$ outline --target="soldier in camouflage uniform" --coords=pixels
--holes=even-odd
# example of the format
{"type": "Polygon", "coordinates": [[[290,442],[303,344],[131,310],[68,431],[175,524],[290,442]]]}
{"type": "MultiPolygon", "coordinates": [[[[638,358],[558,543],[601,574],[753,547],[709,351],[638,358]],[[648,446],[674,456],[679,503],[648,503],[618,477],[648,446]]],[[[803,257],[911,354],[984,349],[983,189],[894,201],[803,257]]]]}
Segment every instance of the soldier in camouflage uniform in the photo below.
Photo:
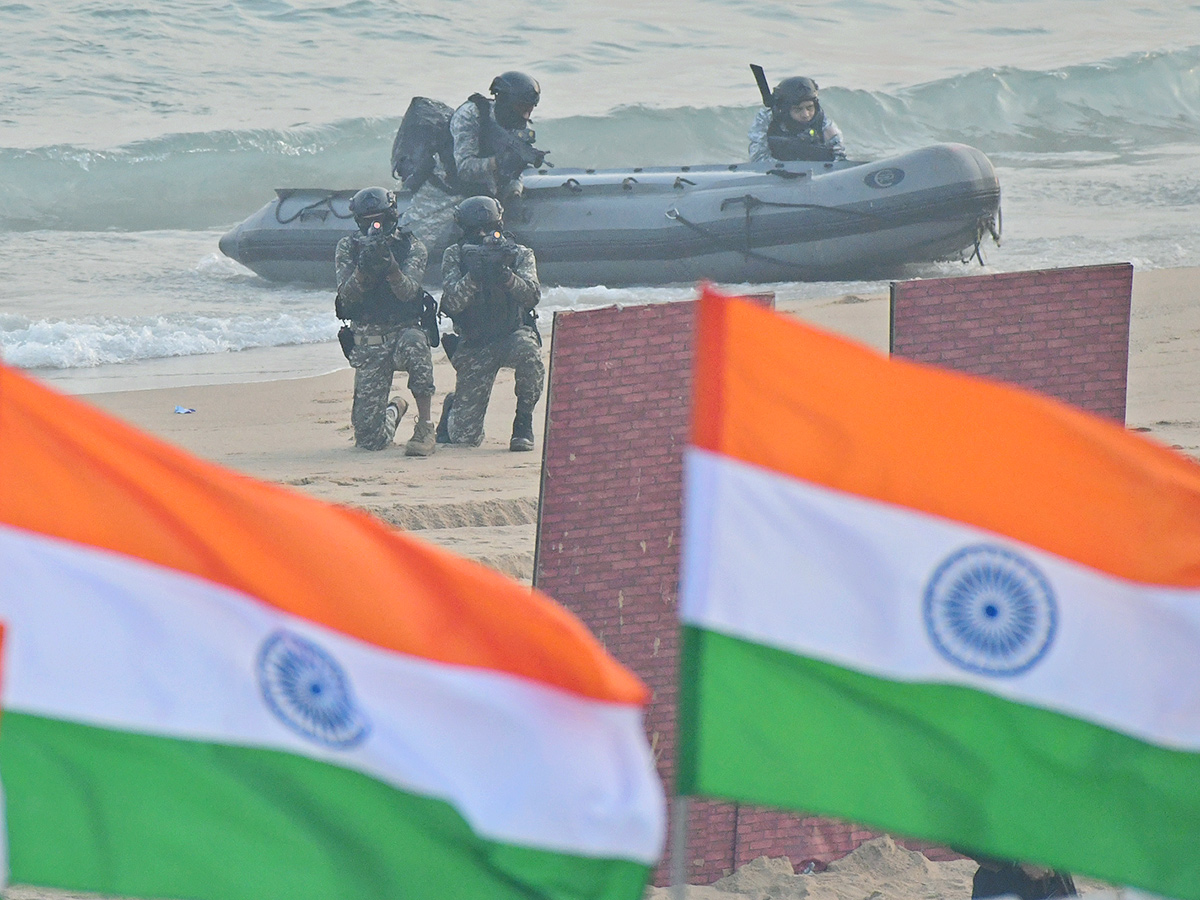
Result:
{"type": "Polygon", "coordinates": [[[419,239],[399,228],[394,194],[379,186],[359,191],[349,204],[361,232],[341,238],[336,248],[337,316],[350,322],[348,334],[339,336],[355,374],[352,420],[357,447],[379,451],[390,444],[408,405],[402,398],[388,402],[395,371],[408,371],[408,385],[418,408],[418,420],[412,437],[406,445],[406,456],[428,456],[436,450],[435,431],[431,418],[431,403],[435,388],[430,339],[421,324],[425,294],[421,285],[426,262],[426,249],[419,239]]]}
{"type": "Polygon", "coordinates": [[[532,149],[534,135],[529,126],[529,119],[540,98],[540,86],[536,80],[521,72],[506,72],[494,78],[490,86],[492,101],[477,92],[453,112],[449,125],[453,146],[454,172],[447,172],[439,160],[435,172],[438,177],[427,180],[417,191],[404,215],[403,224],[420,237],[434,259],[452,242],[455,206],[465,196],[486,195],[511,205],[523,190],[519,175],[529,165],[498,144],[493,127],[498,126],[529,147],[536,159],[545,155],[532,149]],[[447,193],[443,186],[451,186],[458,191],[457,195],[447,193]]]}
{"type": "Polygon", "coordinates": [[[841,130],[822,108],[818,96],[818,86],[811,78],[799,76],[782,79],[771,94],[771,106],[759,111],[748,133],[750,160],[755,161],[846,159],[846,153],[841,130]]]}
{"type": "Polygon", "coordinates": [[[477,447],[482,442],[484,418],[497,372],[502,368],[514,369],[517,406],[510,445],[512,451],[534,450],[532,412],[543,391],[545,372],[541,357],[541,339],[536,329],[534,310],[541,296],[533,251],[508,239],[502,232],[502,207],[494,198],[479,196],[466,199],[456,209],[456,219],[463,233],[463,240],[446,248],[443,260],[443,291],[441,309],[453,319],[459,340],[451,358],[457,374],[455,392],[446,396],[438,429],[438,441],[477,447]]]}
{"type": "MultiPolygon", "coordinates": [[[[453,239],[455,232],[453,213],[457,204],[462,199],[461,195],[447,192],[444,187],[429,179],[414,194],[402,217],[402,226],[416,236],[427,249],[432,258],[440,260],[440,255],[453,239]]],[[[430,275],[436,279],[436,272],[430,275]]]]}
{"type": "Polygon", "coordinates": [[[499,144],[487,123],[489,119],[521,142],[532,147],[534,136],[528,125],[533,111],[540,99],[540,86],[537,81],[524,73],[512,71],[504,73],[492,80],[489,90],[494,97],[491,101],[479,94],[474,94],[455,111],[450,121],[457,177],[462,190],[469,195],[485,195],[508,204],[523,191],[519,175],[527,165],[499,144]]]}

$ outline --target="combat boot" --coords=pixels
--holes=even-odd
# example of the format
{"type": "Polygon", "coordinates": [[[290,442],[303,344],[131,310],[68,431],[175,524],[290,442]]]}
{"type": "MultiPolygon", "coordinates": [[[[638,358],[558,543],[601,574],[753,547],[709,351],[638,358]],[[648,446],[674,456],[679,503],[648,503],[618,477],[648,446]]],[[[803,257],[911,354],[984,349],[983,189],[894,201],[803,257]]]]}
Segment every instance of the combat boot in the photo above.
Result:
{"type": "Polygon", "coordinates": [[[408,402],[402,398],[396,398],[389,402],[385,410],[385,428],[387,432],[389,441],[393,438],[399,424],[408,408],[408,402]]]}
{"type": "Polygon", "coordinates": [[[417,421],[412,438],[407,442],[404,455],[412,457],[426,457],[432,455],[436,449],[436,442],[435,427],[431,421],[417,421]]]}
{"type": "Polygon", "coordinates": [[[441,414],[436,431],[436,443],[443,444],[447,444],[451,443],[450,437],[448,431],[448,420],[455,396],[453,392],[449,392],[445,397],[441,414]]]}
{"type": "Polygon", "coordinates": [[[514,420],[512,436],[510,442],[510,451],[532,451],[534,447],[534,437],[532,419],[532,413],[518,409],[514,420]]]}

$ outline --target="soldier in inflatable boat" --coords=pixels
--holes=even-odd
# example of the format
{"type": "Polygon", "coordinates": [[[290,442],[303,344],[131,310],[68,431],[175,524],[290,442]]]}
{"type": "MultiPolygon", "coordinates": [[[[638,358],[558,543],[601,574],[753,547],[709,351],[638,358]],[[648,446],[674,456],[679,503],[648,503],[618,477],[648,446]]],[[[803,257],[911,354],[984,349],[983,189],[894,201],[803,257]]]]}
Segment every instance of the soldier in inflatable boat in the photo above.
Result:
{"type": "Polygon", "coordinates": [[[535,134],[528,122],[540,98],[540,84],[523,72],[508,71],[494,78],[489,89],[492,99],[475,92],[453,112],[444,104],[422,97],[414,97],[396,136],[392,155],[393,173],[414,195],[402,223],[424,241],[433,260],[440,260],[442,252],[453,238],[454,209],[462,197],[488,196],[510,206],[510,214],[522,191],[520,172],[545,164],[546,152],[534,147],[535,134]]]}
{"type": "Polygon", "coordinates": [[[750,157],[752,161],[790,161],[794,160],[825,161],[845,159],[846,154],[840,129],[821,107],[818,97],[818,85],[810,78],[801,76],[785,78],[769,93],[761,68],[754,66],[765,108],[759,111],[748,133],[750,157]]]}

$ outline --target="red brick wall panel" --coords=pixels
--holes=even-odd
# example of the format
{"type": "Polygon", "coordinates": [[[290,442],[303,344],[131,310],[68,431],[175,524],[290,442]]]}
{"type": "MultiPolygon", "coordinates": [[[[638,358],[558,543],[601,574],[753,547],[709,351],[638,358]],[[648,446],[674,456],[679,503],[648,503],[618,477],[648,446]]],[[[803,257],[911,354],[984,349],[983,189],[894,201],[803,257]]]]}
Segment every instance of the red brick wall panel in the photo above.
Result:
{"type": "MultiPolygon", "coordinates": [[[[687,435],[692,349],[691,339],[692,302],[594,310],[556,315],[551,358],[542,484],[534,581],[541,588],[575,612],[617,658],[636,671],[654,693],[645,722],[660,774],[669,792],[673,779],[678,650],[676,608],[682,455],[687,435]]],[[[826,860],[842,857],[874,832],[834,820],[793,815],[746,805],[692,800],[689,818],[688,876],[691,883],[710,883],[759,855],[826,860]]],[[[666,883],[669,868],[664,860],[655,882],[666,883]]]]}
{"type": "MultiPolygon", "coordinates": [[[[673,776],[677,656],[676,597],[681,453],[686,441],[690,380],[692,303],[566,313],[555,318],[534,583],[576,612],[614,654],[639,674],[655,694],[645,722],[662,778],[669,789],[673,776]]],[[[900,283],[893,286],[892,348],[898,355],[1028,386],[1123,422],[1132,268],[1121,265],[900,283]]],[[[797,816],[747,805],[692,801],[687,866],[690,882],[709,883],[759,855],[787,855],[795,861],[839,858],[876,833],[851,824],[823,818],[797,816]]],[[[936,859],[955,858],[952,850],[920,841],[902,842],[936,859]]],[[[665,864],[655,880],[665,881],[665,864]]]]}
{"type": "Polygon", "coordinates": [[[1096,413],[1124,422],[1125,413],[1132,265],[1118,264],[980,276],[899,282],[892,285],[892,351],[895,355],[1009,382],[1046,393],[1096,413]]]}

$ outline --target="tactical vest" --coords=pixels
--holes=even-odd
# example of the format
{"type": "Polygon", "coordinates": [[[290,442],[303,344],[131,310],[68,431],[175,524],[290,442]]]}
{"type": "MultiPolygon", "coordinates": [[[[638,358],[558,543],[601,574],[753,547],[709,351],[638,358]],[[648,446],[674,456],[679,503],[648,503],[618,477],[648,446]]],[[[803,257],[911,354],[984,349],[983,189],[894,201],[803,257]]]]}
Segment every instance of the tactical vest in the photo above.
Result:
{"type": "MultiPolygon", "coordinates": [[[[371,325],[387,327],[402,327],[419,324],[421,315],[423,295],[419,293],[415,297],[407,299],[397,298],[386,278],[380,276],[354,305],[353,314],[348,317],[357,325],[371,325]]],[[[388,239],[393,257],[402,266],[410,251],[412,236],[408,232],[396,231],[388,239]]],[[[358,234],[352,236],[353,261],[357,264],[367,241],[358,234]]]]}
{"type": "MultiPolygon", "coordinates": [[[[503,150],[497,132],[502,130],[516,138],[532,146],[532,132],[527,128],[514,130],[506,128],[494,118],[494,102],[478,93],[470,95],[468,101],[476,105],[479,153],[481,158],[495,157],[503,150]]],[[[481,195],[494,196],[491,186],[485,183],[470,181],[459,172],[457,186],[464,196],[481,195]]],[[[501,176],[500,191],[504,191],[504,177],[501,176]]]]}
{"type": "Polygon", "coordinates": [[[789,120],[786,113],[779,115],[773,115],[767,131],[767,141],[771,156],[779,160],[809,160],[823,158],[813,155],[807,148],[823,148],[825,144],[824,134],[826,122],[825,113],[818,107],[816,115],[805,125],[789,120]]]}
{"type": "MultiPolygon", "coordinates": [[[[499,285],[486,284],[479,287],[479,297],[464,310],[452,316],[456,331],[462,336],[464,345],[479,346],[494,342],[517,330],[524,322],[524,309],[510,296],[508,291],[499,285]]],[[[459,251],[461,262],[462,246],[460,242],[459,251]]]]}

